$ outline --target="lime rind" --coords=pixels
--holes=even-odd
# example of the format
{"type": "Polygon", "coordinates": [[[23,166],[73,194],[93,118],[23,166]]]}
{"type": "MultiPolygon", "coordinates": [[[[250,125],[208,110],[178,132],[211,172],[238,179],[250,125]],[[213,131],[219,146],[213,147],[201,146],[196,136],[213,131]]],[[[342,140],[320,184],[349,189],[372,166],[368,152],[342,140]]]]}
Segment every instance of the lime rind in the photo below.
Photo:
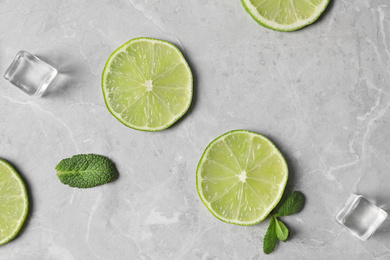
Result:
{"type": "Polygon", "coordinates": [[[315,22],[321,15],[325,10],[329,4],[330,0],[321,1],[321,4],[316,7],[316,10],[313,15],[306,19],[299,20],[298,22],[291,24],[281,24],[271,20],[267,19],[260,14],[256,8],[251,2],[251,0],[241,0],[242,4],[244,8],[252,17],[256,21],[261,25],[267,28],[272,29],[278,31],[284,31],[286,32],[298,30],[311,24],[315,22]]]}
{"type": "MultiPolygon", "coordinates": [[[[191,105],[193,94],[193,77],[192,72],[188,64],[181,51],[173,44],[167,41],[146,37],[138,37],[140,38],[135,38],[127,42],[121,46],[111,54],[106,64],[102,74],[102,85],[104,100],[107,107],[110,112],[115,118],[128,127],[132,128],[136,130],[154,132],[163,130],[168,128],[175,123],[186,114],[191,105]],[[189,90],[188,95],[188,101],[185,105],[184,109],[179,113],[175,115],[172,115],[171,120],[167,123],[157,127],[140,126],[138,125],[132,124],[122,116],[119,113],[115,112],[110,103],[109,100],[108,94],[105,87],[105,80],[111,67],[111,63],[115,60],[114,58],[121,52],[127,48],[134,43],[144,41],[157,43],[164,44],[173,49],[180,57],[182,62],[179,64],[183,64],[188,73],[189,78],[189,82],[187,86],[184,87],[189,90]]],[[[158,97],[155,97],[158,103],[158,97]]]]}
{"type": "MultiPolygon", "coordinates": [[[[0,159],[0,164],[2,164],[9,169],[12,173],[15,180],[16,180],[20,187],[21,192],[22,192],[19,196],[23,198],[25,202],[24,206],[24,210],[21,217],[19,219],[12,234],[4,238],[0,238],[0,245],[6,244],[7,243],[14,239],[22,228],[26,220],[28,214],[29,208],[29,202],[27,189],[25,184],[23,180],[12,165],[7,161],[4,159],[0,159]]],[[[2,224],[1,222],[0,225],[2,224]]]]}
{"type": "Polygon", "coordinates": [[[202,201],[211,213],[217,218],[222,221],[227,223],[245,226],[254,225],[260,222],[266,218],[269,214],[277,205],[281,199],[285,188],[287,183],[288,175],[288,168],[286,160],[274,144],[266,137],[258,133],[246,130],[233,130],[222,135],[213,140],[206,148],[198,164],[197,169],[196,184],[198,193],[202,201]],[[265,211],[254,220],[250,221],[240,221],[237,219],[230,219],[226,218],[219,214],[213,209],[208,201],[205,197],[202,191],[201,182],[202,184],[201,170],[204,163],[205,163],[211,147],[216,143],[227,136],[238,133],[245,133],[253,135],[261,138],[269,144],[273,149],[274,153],[278,155],[285,169],[283,182],[279,186],[279,191],[274,200],[272,204],[271,203],[265,211]]]}

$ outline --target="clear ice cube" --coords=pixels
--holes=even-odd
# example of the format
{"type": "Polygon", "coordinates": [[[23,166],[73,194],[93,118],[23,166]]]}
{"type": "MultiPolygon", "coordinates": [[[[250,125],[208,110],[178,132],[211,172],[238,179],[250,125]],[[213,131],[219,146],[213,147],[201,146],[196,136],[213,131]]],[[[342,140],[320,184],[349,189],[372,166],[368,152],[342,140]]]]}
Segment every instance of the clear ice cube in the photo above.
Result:
{"type": "Polygon", "coordinates": [[[57,74],[57,70],[48,64],[44,62],[35,56],[25,51],[20,51],[16,56],[10,66],[7,70],[4,76],[5,78],[17,87],[22,90],[29,95],[33,95],[38,97],[42,96],[52,81],[53,81],[57,74]]]}
{"type": "Polygon", "coordinates": [[[352,234],[356,236],[362,240],[366,240],[373,235],[376,230],[382,223],[387,217],[387,213],[383,210],[370,202],[363,196],[359,195],[351,194],[340,211],[336,217],[337,222],[342,225],[348,228],[352,234]]]}

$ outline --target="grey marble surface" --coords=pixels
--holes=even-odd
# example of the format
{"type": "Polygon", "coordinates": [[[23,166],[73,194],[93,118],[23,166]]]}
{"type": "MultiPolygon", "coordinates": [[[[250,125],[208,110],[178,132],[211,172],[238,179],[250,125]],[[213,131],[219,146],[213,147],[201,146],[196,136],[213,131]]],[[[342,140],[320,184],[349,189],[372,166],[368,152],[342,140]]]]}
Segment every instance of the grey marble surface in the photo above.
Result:
{"type": "Polygon", "coordinates": [[[60,75],[47,95],[38,99],[26,95],[4,79],[0,79],[0,156],[12,162],[24,178],[31,194],[31,215],[18,239],[0,247],[0,259],[358,259],[390,259],[390,222],[389,218],[372,238],[364,243],[335,222],[335,215],[349,194],[357,193],[365,195],[386,210],[390,212],[390,109],[390,21],[390,6],[387,0],[333,0],[325,13],[315,24],[293,33],[277,32],[261,27],[244,10],[239,0],[196,0],[192,1],[130,0],[91,1],[29,0],[14,1],[0,0],[0,71],[3,75],[19,49],[29,51],[59,69],[60,75]],[[292,232],[291,240],[278,246],[275,252],[267,256],[262,253],[262,242],[268,223],[268,219],[255,226],[243,227],[221,222],[210,213],[198,197],[195,180],[196,167],[204,149],[217,136],[234,129],[246,129],[262,133],[275,142],[287,159],[291,173],[286,191],[301,190],[307,197],[306,207],[301,213],[284,219],[292,232]],[[181,49],[192,68],[195,78],[195,96],[188,114],[170,129],[155,133],[141,132],[125,127],[110,114],[105,106],[101,89],[101,76],[106,60],[115,49],[132,38],[142,36],[169,40],[181,49]],[[54,169],[59,160],[79,153],[96,153],[108,156],[115,162],[120,173],[119,180],[106,185],[85,190],[71,188],[60,183],[54,169]]]}

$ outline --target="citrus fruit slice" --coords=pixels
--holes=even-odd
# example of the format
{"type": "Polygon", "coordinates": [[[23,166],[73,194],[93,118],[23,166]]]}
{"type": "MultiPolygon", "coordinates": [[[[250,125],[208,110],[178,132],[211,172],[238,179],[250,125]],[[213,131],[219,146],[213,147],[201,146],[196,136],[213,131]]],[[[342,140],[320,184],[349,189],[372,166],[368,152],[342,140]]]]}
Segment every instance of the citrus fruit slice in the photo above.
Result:
{"type": "Polygon", "coordinates": [[[0,158],[0,245],[7,243],[17,235],[21,228],[26,218],[28,211],[28,206],[29,206],[27,190],[23,181],[14,168],[6,161],[0,158]]]}
{"type": "Polygon", "coordinates": [[[288,168],[285,160],[282,155],[273,143],[268,139],[260,134],[244,130],[236,130],[227,133],[217,138],[209,144],[200,160],[197,170],[197,189],[201,199],[212,214],[221,220],[229,223],[241,225],[253,225],[263,220],[279,202],[283,194],[288,178],[288,168]]]}
{"type": "Polygon", "coordinates": [[[316,21],[326,8],[330,0],[241,0],[244,7],[253,18],[260,24],[266,27],[279,31],[293,31],[311,24],[316,21]]]}
{"type": "Polygon", "coordinates": [[[149,131],[157,131],[165,129],[170,126],[184,115],[190,106],[192,98],[193,80],[191,71],[185,59],[179,49],[172,44],[168,42],[161,40],[149,38],[136,38],[126,43],[117,49],[109,58],[105,66],[102,77],[102,85],[105,102],[109,111],[121,122],[127,126],[138,130],[149,131]]]}

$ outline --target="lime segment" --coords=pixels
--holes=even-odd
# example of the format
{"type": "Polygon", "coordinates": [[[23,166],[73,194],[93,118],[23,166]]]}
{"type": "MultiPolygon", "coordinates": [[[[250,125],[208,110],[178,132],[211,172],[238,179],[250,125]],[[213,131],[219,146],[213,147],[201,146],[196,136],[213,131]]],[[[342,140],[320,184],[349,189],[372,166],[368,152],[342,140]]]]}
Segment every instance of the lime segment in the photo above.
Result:
{"type": "Polygon", "coordinates": [[[330,0],[241,0],[244,7],[253,18],[260,24],[266,27],[279,31],[293,31],[311,24],[316,21],[326,8],[330,0]]]}
{"type": "Polygon", "coordinates": [[[193,85],[192,73],[187,63],[179,49],[169,42],[148,38],[136,38],[124,44],[113,53],[108,60],[105,67],[102,78],[102,85],[104,98],[108,109],[118,120],[127,126],[138,130],[149,131],[157,131],[165,129],[181,118],[187,111],[192,101],[193,85]]]}
{"type": "Polygon", "coordinates": [[[0,245],[4,244],[12,240],[19,232],[26,218],[28,211],[28,197],[25,185],[23,181],[14,168],[6,161],[0,158],[0,245]]]}
{"type": "Polygon", "coordinates": [[[272,210],[277,205],[283,194],[288,178],[288,167],[282,155],[273,143],[268,139],[260,134],[244,130],[236,130],[227,133],[217,138],[208,145],[198,165],[197,172],[197,187],[200,197],[211,213],[221,220],[229,223],[241,225],[253,225],[263,220],[272,210]]]}

